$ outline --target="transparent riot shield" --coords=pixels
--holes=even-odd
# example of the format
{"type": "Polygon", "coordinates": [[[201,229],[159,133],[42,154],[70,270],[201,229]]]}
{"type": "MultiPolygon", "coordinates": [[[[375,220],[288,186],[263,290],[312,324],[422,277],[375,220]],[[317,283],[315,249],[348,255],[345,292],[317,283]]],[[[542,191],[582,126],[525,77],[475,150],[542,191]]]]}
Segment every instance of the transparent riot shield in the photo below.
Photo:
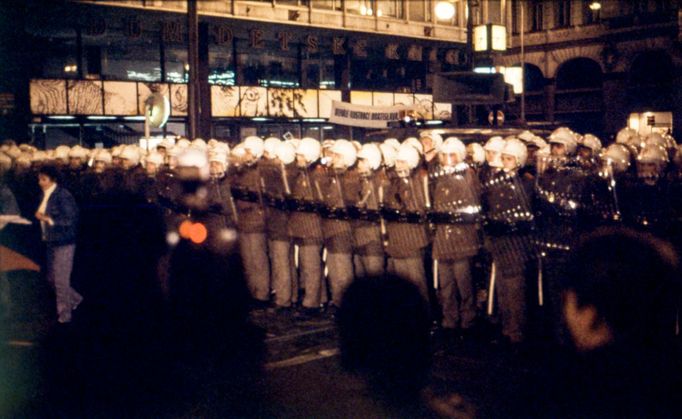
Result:
{"type": "Polygon", "coordinates": [[[584,208],[584,195],[587,175],[571,158],[548,156],[541,156],[538,161],[543,170],[538,172],[535,184],[535,203],[536,223],[539,232],[538,241],[543,251],[570,251],[577,234],[581,214],[584,208]]]}

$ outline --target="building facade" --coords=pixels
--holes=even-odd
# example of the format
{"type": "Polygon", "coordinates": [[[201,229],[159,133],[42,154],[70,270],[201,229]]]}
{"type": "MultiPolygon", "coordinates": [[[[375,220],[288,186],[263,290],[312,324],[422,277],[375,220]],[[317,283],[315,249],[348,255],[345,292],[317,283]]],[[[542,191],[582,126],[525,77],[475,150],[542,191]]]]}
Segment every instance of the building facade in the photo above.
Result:
{"type": "MultiPolygon", "coordinates": [[[[541,120],[568,124],[578,131],[611,135],[627,124],[647,134],[652,129],[672,129],[678,138],[682,137],[682,52],[680,48],[682,15],[677,1],[655,0],[612,0],[596,1],[568,0],[546,1],[521,0],[510,2],[507,19],[512,32],[510,49],[496,60],[500,66],[514,66],[524,62],[525,80],[525,116],[528,121],[541,120]]],[[[521,112],[521,104],[518,100],[509,111],[518,116],[521,112]]]]}
{"type": "MultiPolygon", "coordinates": [[[[524,63],[524,94],[505,106],[505,124],[526,120],[566,124],[579,131],[609,136],[627,123],[641,130],[670,129],[682,137],[680,24],[682,17],[676,0],[450,0],[455,10],[454,17],[441,21],[434,11],[438,0],[197,0],[199,19],[199,79],[202,114],[200,136],[229,139],[251,134],[362,138],[364,131],[327,124],[329,100],[341,100],[363,105],[421,104],[427,117],[446,119],[449,112],[457,123],[476,113],[485,124],[489,109],[468,110],[461,106],[444,107],[429,100],[435,73],[467,70],[477,66],[516,67],[524,63]],[[467,17],[473,25],[493,23],[507,27],[506,52],[488,56],[470,56],[467,17]],[[244,111],[244,97],[261,96],[265,110],[244,111]],[[218,103],[232,95],[239,99],[239,104],[218,103]]],[[[110,143],[134,141],[143,130],[139,98],[152,91],[164,91],[174,105],[166,132],[184,136],[187,122],[187,83],[190,73],[187,44],[187,2],[174,0],[121,0],[117,1],[71,0],[7,0],[0,15],[0,59],[0,137],[51,143],[83,141],[110,143]],[[110,96],[130,91],[133,110],[111,111],[110,96]],[[48,80],[38,104],[31,96],[35,82],[48,80]],[[46,112],[42,100],[58,102],[57,111],[46,112]],[[96,97],[92,109],[83,97],[96,97]]]]}

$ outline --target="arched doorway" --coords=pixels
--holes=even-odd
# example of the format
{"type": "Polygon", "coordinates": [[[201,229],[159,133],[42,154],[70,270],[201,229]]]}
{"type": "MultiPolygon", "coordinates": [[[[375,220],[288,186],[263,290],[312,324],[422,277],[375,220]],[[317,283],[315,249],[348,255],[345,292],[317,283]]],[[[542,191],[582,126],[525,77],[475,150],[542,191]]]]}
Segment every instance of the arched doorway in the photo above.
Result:
{"type": "Polygon", "coordinates": [[[564,62],[558,69],[556,75],[555,119],[568,125],[575,130],[581,133],[589,132],[601,134],[604,128],[603,111],[604,110],[602,85],[603,81],[603,75],[601,67],[597,62],[589,58],[579,57],[564,62]]]}

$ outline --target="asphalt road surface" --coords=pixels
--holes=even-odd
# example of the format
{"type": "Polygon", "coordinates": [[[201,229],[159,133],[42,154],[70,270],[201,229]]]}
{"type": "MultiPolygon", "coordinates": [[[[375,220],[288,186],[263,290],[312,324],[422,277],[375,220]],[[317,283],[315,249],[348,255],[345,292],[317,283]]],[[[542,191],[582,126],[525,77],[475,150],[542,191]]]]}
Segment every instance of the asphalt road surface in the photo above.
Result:
{"type": "MultiPolygon", "coordinates": [[[[273,416],[291,418],[330,417],[378,417],[381,411],[367,392],[359,378],[343,370],[339,363],[336,328],[332,315],[304,316],[295,312],[279,312],[273,309],[258,309],[251,312],[251,321],[266,330],[267,358],[265,368],[265,381],[267,385],[269,411],[273,416]]],[[[486,340],[458,341],[445,340],[435,336],[433,342],[434,360],[430,390],[439,395],[458,394],[468,407],[468,411],[478,417],[504,416],[501,401],[532,372],[533,355],[521,356],[510,353],[507,348],[491,344],[486,340]]],[[[0,355],[0,413],[15,410],[35,393],[36,386],[36,360],[40,338],[54,326],[52,296],[50,290],[36,274],[21,273],[10,278],[15,306],[10,318],[3,320],[0,329],[2,348],[0,355]]]]}

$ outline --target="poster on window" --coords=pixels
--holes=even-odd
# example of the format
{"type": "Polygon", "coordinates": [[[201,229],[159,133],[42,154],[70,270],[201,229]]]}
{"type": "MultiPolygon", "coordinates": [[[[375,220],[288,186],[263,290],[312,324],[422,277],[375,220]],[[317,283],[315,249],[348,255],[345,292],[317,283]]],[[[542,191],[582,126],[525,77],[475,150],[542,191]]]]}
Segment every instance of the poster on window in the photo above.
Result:
{"type": "Polygon", "coordinates": [[[212,117],[237,117],[240,115],[239,110],[239,87],[234,86],[214,85],[211,88],[211,97],[212,117]]]}
{"type": "Polygon", "coordinates": [[[401,105],[404,106],[409,106],[413,105],[414,101],[414,95],[410,93],[395,93],[394,98],[394,105],[397,106],[401,105]]]}
{"type": "Polygon", "coordinates": [[[274,88],[268,88],[268,114],[272,117],[285,117],[290,118],[294,116],[295,103],[294,102],[294,92],[292,89],[274,88]]]}
{"type": "Polygon", "coordinates": [[[434,119],[445,120],[452,120],[452,104],[448,103],[444,103],[434,102],[434,119]]]}
{"type": "Polygon", "coordinates": [[[67,114],[66,84],[65,80],[42,79],[40,80],[30,80],[30,106],[32,114],[39,115],[63,115],[67,114]]]}
{"type": "Polygon", "coordinates": [[[154,93],[159,93],[165,96],[170,100],[169,88],[168,84],[162,83],[146,83],[138,82],[138,112],[140,115],[144,115],[145,104],[145,100],[154,93]]]}
{"type": "Polygon", "coordinates": [[[137,115],[137,91],[136,82],[103,81],[104,93],[104,111],[106,115],[128,116],[137,115]]]}
{"type": "Polygon", "coordinates": [[[185,84],[170,84],[170,92],[171,114],[173,116],[186,116],[188,113],[188,86],[185,84]]]}
{"type": "Polygon", "coordinates": [[[339,90],[319,90],[319,118],[328,118],[331,116],[332,108],[332,101],[342,101],[342,92],[339,90]]]}
{"type": "Polygon", "coordinates": [[[69,113],[73,115],[103,115],[103,109],[102,82],[93,80],[67,80],[67,92],[69,113]]]}
{"type": "Polygon", "coordinates": [[[383,107],[388,106],[394,106],[394,94],[391,92],[373,92],[373,106],[379,106],[383,107]]]}
{"type": "Polygon", "coordinates": [[[267,116],[268,106],[267,93],[267,89],[263,87],[257,87],[240,87],[240,102],[239,100],[241,116],[246,117],[258,117],[267,116]]]}
{"type": "Polygon", "coordinates": [[[418,94],[414,94],[414,105],[416,105],[417,118],[421,119],[433,119],[433,99],[432,95],[418,94]]]}
{"type": "Polygon", "coordinates": [[[295,113],[297,117],[306,118],[318,118],[318,89],[294,89],[294,99],[295,113]]]}

